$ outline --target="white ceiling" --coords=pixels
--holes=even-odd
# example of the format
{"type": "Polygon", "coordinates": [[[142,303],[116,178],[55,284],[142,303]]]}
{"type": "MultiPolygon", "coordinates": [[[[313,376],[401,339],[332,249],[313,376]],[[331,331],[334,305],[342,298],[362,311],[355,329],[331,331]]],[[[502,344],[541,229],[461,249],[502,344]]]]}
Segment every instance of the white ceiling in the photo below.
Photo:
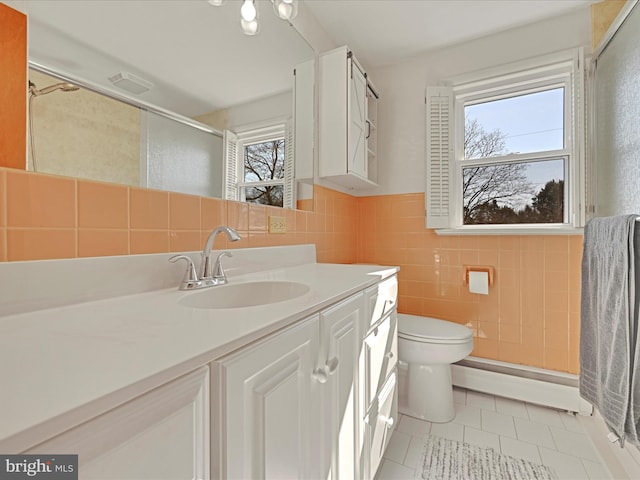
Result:
{"type": "Polygon", "coordinates": [[[372,67],[390,65],[431,50],[464,42],[562,14],[573,10],[587,7],[596,0],[305,0],[311,11],[338,45],[347,44],[365,65],[372,67]]]}
{"type": "MultiPolygon", "coordinates": [[[[154,89],[138,96],[142,100],[185,115],[192,116],[283,92],[291,88],[293,65],[312,57],[313,51],[291,26],[276,17],[268,0],[258,0],[261,26],[260,33],[254,37],[243,36],[239,27],[239,0],[229,0],[221,7],[210,6],[206,0],[26,0],[29,23],[29,51],[30,59],[97,84],[112,87],[106,78],[124,70],[155,83],[154,89]]],[[[337,45],[347,44],[367,67],[389,65],[431,50],[467,41],[587,6],[595,0],[301,0],[337,45]]]]}
{"type": "Polygon", "coordinates": [[[313,57],[313,50],[292,26],[275,15],[269,0],[258,0],[261,26],[259,34],[253,37],[242,34],[240,27],[239,0],[230,0],[218,8],[203,0],[28,0],[29,36],[29,56],[31,60],[98,85],[114,88],[107,79],[120,71],[126,71],[154,83],[154,89],[139,95],[138,99],[190,117],[291,90],[293,83],[293,69],[296,64],[313,57]]]}

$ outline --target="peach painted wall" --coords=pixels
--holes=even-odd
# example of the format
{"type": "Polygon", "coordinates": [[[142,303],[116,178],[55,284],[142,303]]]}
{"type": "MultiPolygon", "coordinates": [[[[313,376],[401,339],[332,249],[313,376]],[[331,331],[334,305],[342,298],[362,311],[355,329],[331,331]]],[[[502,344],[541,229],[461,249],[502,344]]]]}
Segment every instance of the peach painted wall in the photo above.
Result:
{"type": "Polygon", "coordinates": [[[27,80],[27,16],[0,2],[0,131],[0,166],[25,169],[26,137],[26,102],[27,80]]]}
{"type": "Polygon", "coordinates": [[[11,261],[189,251],[200,251],[209,232],[218,225],[226,224],[236,228],[244,239],[229,245],[221,236],[214,248],[236,248],[313,243],[317,245],[318,261],[349,264],[355,257],[355,198],[321,187],[314,188],[314,212],[290,210],[138,188],[0,168],[0,261],[11,261]],[[268,214],[287,217],[287,234],[269,234],[267,226],[268,214]]]}
{"type": "Polygon", "coordinates": [[[475,345],[472,355],[577,374],[579,367],[580,268],[582,251],[582,236],[439,236],[424,227],[424,193],[365,197],[359,197],[357,204],[358,229],[357,262],[399,265],[399,312],[438,317],[466,325],[473,329],[475,345]],[[495,281],[488,296],[469,293],[464,282],[464,265],[491,265],[495,267],[495,281]]]}

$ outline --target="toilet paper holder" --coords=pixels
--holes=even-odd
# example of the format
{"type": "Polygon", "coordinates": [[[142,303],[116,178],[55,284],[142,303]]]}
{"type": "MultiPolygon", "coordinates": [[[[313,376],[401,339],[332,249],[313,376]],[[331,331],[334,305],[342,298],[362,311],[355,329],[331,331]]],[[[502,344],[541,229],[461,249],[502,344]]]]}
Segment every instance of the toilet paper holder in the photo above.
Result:
{"type": "Polygon", "coordinates": [[[463,265],[464,273],[464,281],[465,285],[469,285],[469,272],[485,272],[488,274],[489,286],[492,286],[494,282],[494,266],[485,266],[467,265],[463,265]]]}

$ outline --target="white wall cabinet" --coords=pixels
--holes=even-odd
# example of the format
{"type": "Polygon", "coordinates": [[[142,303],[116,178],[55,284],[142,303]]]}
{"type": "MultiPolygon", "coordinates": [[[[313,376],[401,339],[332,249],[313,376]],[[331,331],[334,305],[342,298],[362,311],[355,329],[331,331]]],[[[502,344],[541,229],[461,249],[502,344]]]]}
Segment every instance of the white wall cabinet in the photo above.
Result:
{"type": "Polygon", "coordinates": [[[314,113],[315,67],[315,58],[297,65],[294,71],[294,130],[295,142],[294,146],[295,172],[296,181],[313,182],[314,174],[313,160],[314,154],[314,134],[315,130],[314,113]]]}
{"type": "Polygon", "coordinates": [[[377,185],[377,105],[378,95],[375,88],[361,66],[347,47],[343,46],[320,55],[319,60],[319,173],[320,177],[350,188],[370,188],[377,185]]]}
{"type": "Polygon", "coordinates": [[[143,480],[209,479],[210,436],[209,431],[209,367],[203,367],[195,371],[111,410],[35,447],[24,453],[43,454],[78,454],[79,478],[86,479],[143,480]]]}

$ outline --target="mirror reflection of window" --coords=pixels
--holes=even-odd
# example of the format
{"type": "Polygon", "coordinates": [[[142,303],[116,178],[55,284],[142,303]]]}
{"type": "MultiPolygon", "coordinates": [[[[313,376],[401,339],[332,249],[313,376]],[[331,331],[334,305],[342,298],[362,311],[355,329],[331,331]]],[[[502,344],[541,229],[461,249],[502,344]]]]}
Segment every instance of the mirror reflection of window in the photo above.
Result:
{"type": "Polygon", "coordinates": [[[227,199],[278,207],[293,208],[293,141],[288,124],[278,124],[267,127],[244,131],[236,135],[227,131],[226,157],[227,169],[226,184],[227,199]]]}

